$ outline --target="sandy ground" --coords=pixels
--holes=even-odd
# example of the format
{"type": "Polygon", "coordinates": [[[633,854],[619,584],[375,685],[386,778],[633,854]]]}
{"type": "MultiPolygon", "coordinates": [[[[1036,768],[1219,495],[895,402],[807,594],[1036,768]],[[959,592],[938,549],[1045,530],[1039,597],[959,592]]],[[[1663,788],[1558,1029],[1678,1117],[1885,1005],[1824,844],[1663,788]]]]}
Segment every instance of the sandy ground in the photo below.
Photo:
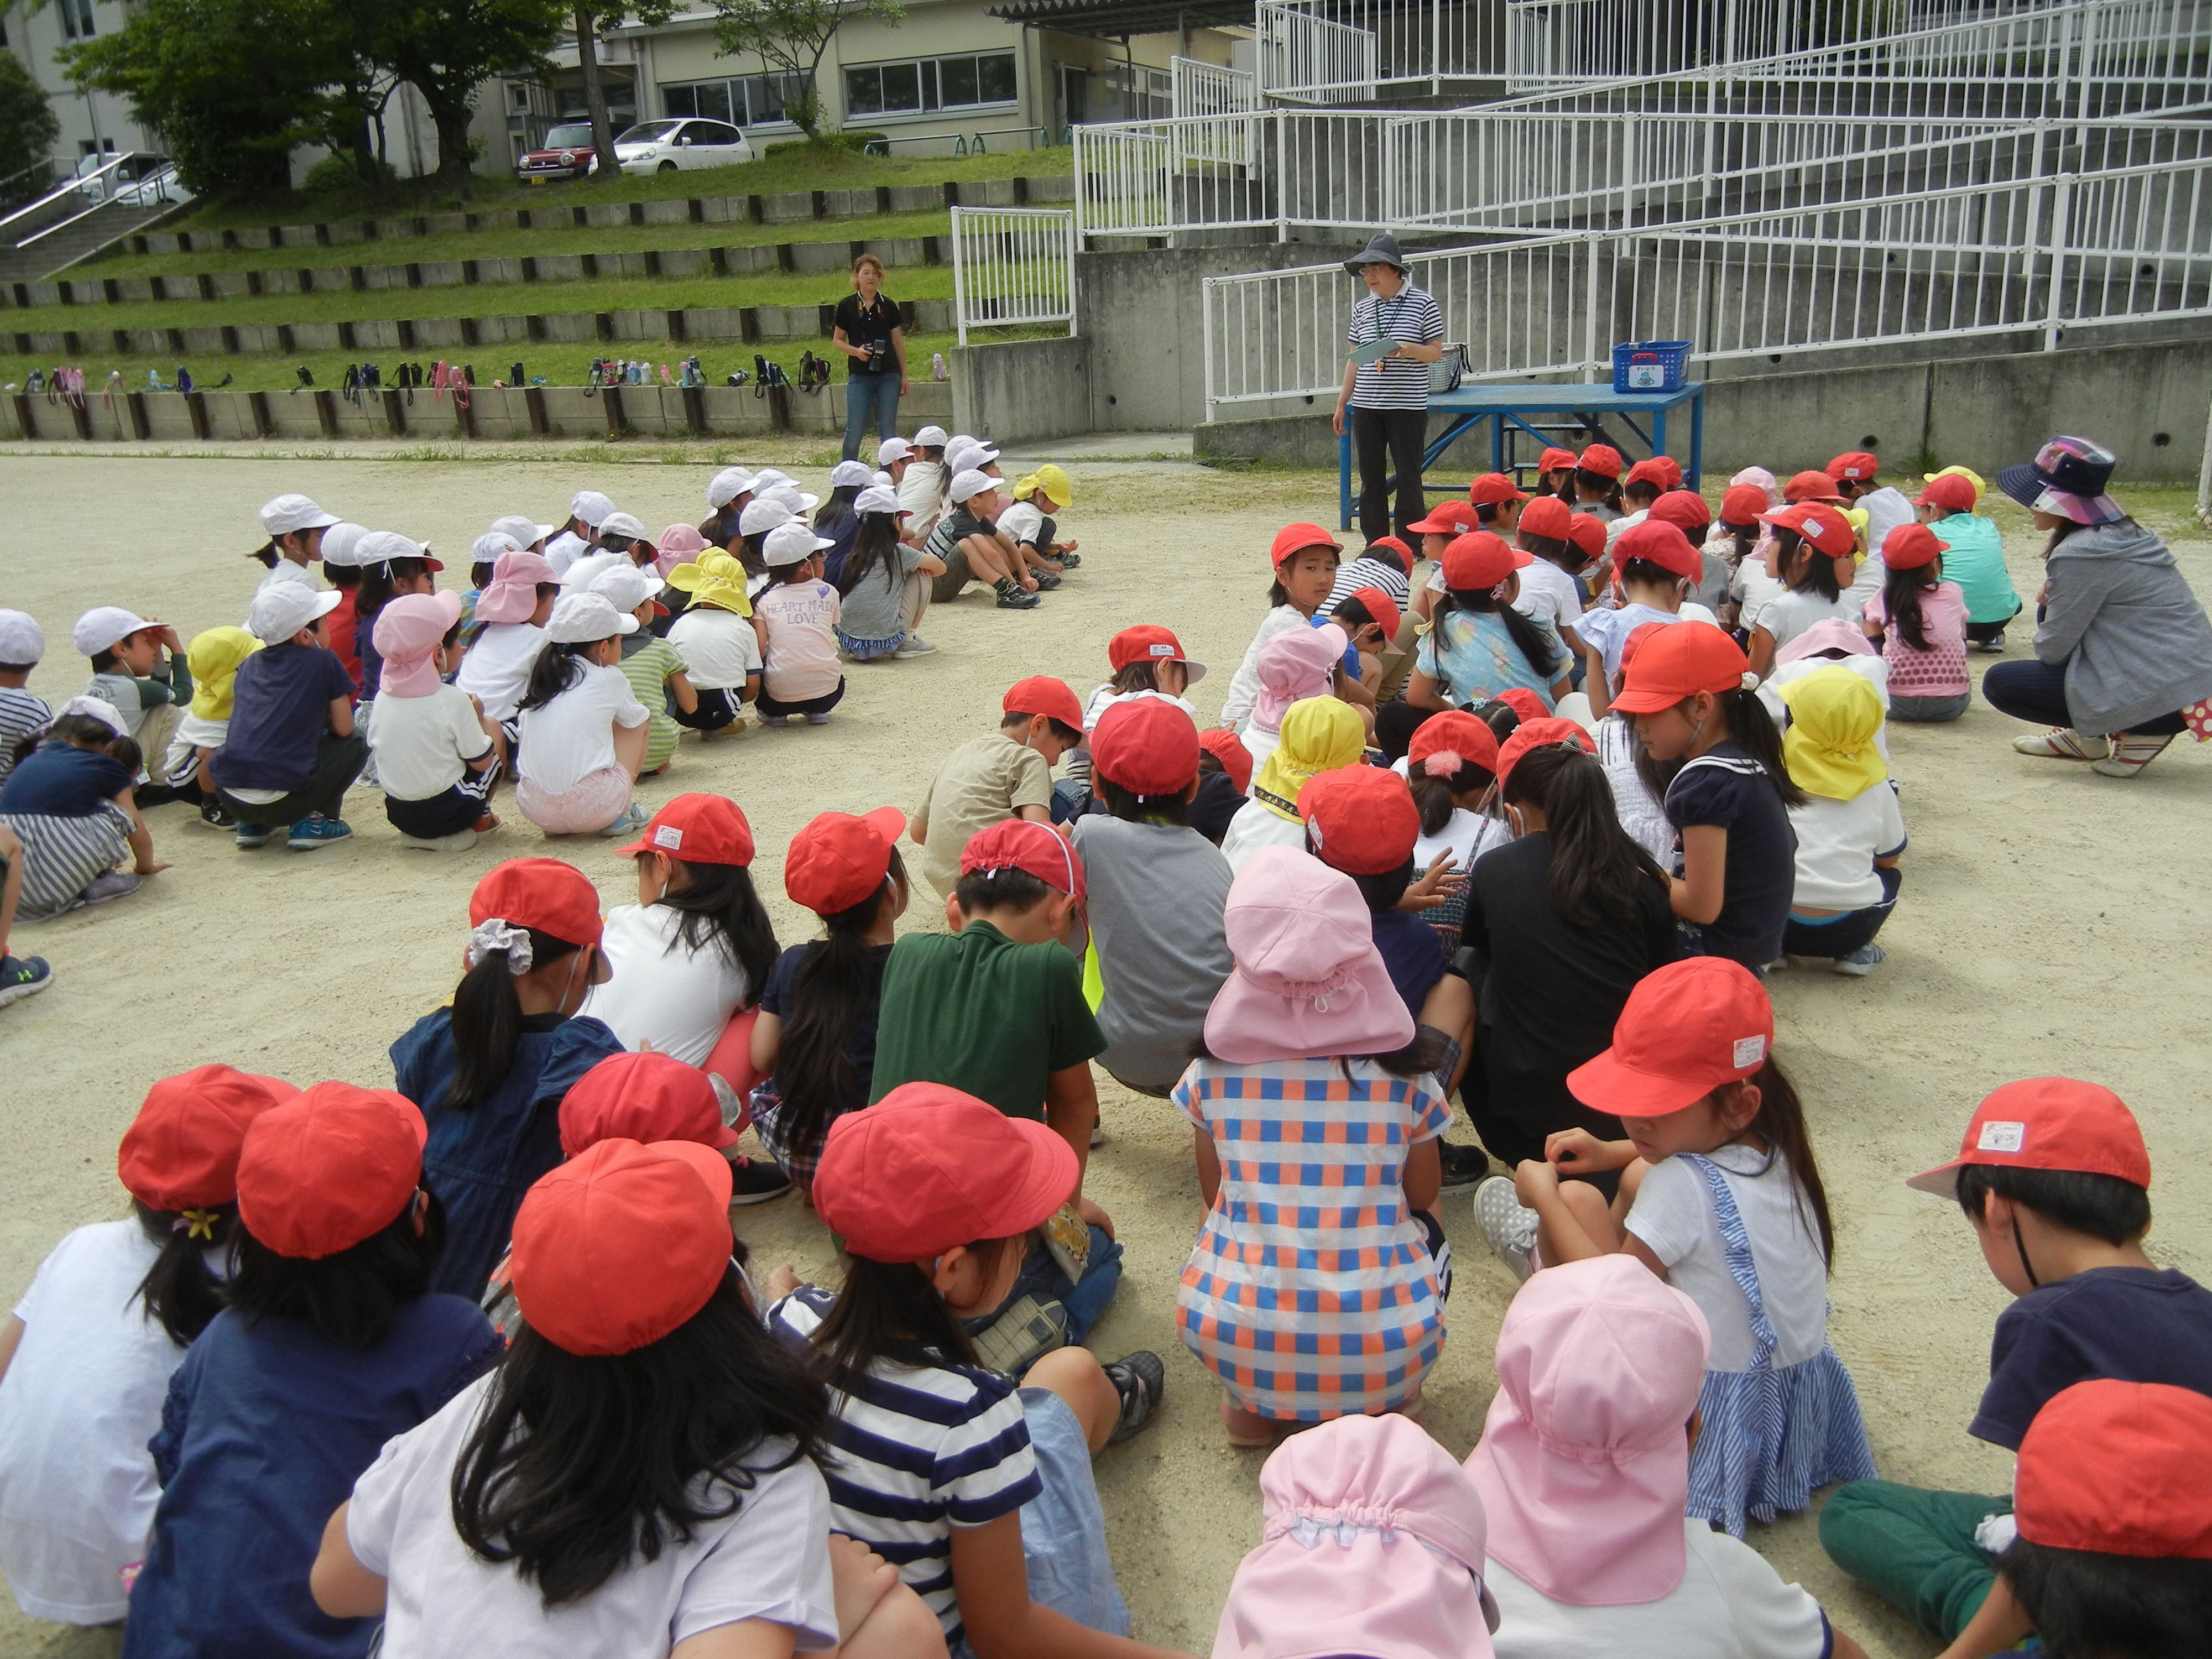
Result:
{"type": "MultiPolygon", "coordinates": [[[[2143,1120],[2163,1177],[2154,1254],[2202,1277],[2212,1266],[2212,1224],[2179,1171],[2212,1161],[2202,1008],[2212,844],[2203,834],[2212,755],[2179,749],[2130,783],[2011,754],[2014,724],[1979,706],[1955,726],[1900,728],[1893,740],[1912,842],[1884,969],[1863,981],[1802,969],[1777,978],[1780,1053],[1805,1091],[1838,1224],[1832,1339],[1856,1376],[1882,1473],[1920,1483],[2001,1491],[2008,1460],[1962,1433],[1984,1376],[1990,1324],[2004,1303],[1955,1212],[1902,1188],[1903,1176],[1948,1157],[1975,1101],[2002,1080],[2058,1071],[2116,1086],[2143,1120]]],[[[152,1079],[216,1059],[307,1082],[330,1076],[387,1084],[386,1045],[454,983],[472,881],[499,859],[552,851],[584,868],[609,904],[634,901],[629,866],[589,838],[550,847],[520,820],[465,856],[404,854],[370,793],[355,795],[352,844],[313,855],[240,853],[174,806],[152,815],[161,856],[177,866],[115,907],[18,932],[16,947],[52,959],[56,987],[0,1014],[14,1152],[0,1213],[0,1286],[21,1286],[65,1230],[124,1212],[113,1147],[152,1079]]],[[[1021,674],[1052,672],[1085,690],[1104,677],[1103,640],[1124,624],[1164,621],[1216,672],[1194,695],[1212,712],[1263,607],[1263,548],[1286,519],[1328,516],[1333,478],[1087,463],[1066,528],[1085,544],[1085,568],[1034,615],[1000,614],[975,594],[930,617],[933,659],[859,670],[833,724],[682,748],[674,774],[642,789],[648,807],[682,790],[724,790],[744,805],[762,842],[756,875],[786,943],[807,936],[779,880],[787,837],[817,810],[911,805],[946,749],[994,723],[1002,688],[1021,674]]],[[[68,625],[89,604],[120,602],[192,631],[240,618],[255,579],[253,507],[280,489],[304,489],[339,513],[459,550],[497,513],[554,517],[574,488],[601,487],[652,526],[699,517],[707,466],[491,459],[454,464],[337,459],[129,459],[14,455],[0,465],[13,511],[0,594],[40,617],[52,645],[33,686],[56,701],[82,688],[68,625]]],[[[1123,1290],[1096,1337],[1105,1354],[1146,1346],[1167,1356],[1170,1386],[1158,1425],[1097,1465],[1119,1573],[1142,1637],[1205,1652],[1235,1563],[1258,1539],[1257,1456],[1225,1449],[1206,1376],[1174,1337],[1173,1290],[1200,1217],[1187,1130],[1166,1106],[1107,1084],[1091,1190],[1116,1217],[1129,1254],[1123,1290]]],[[[1457,1455],[1472,1447],[1495,1382],[1490,1353],[1512,1279],[1485,1250],[1464,1198],[1446,1205],[1459,1267],[1449,1348],[1428,1389],[1431,1430],[1457,1455]]],[[[1803,1516],[1754,1540],[1876,1656],[1921,1656],[1936,1646],[1828,1567],[1803,1516]]],[[[757,1260],[789,1257],[818,1276],[832,1267],[824,1232],[794,1200],[740,1214],[757,1260]]],[[[110,1653],[115,1637],[31,1624],[5,1603],[0,1653],[110,1653]]],[[[2179,550],[2199,592],[2212,592],[2212,544],[2179,550]]],[[[2034,592],[2035,545],[2013,536],[2016,583],[2034,592]]],[[[942,926],[921,897],[913,923],[942,926]]]]}

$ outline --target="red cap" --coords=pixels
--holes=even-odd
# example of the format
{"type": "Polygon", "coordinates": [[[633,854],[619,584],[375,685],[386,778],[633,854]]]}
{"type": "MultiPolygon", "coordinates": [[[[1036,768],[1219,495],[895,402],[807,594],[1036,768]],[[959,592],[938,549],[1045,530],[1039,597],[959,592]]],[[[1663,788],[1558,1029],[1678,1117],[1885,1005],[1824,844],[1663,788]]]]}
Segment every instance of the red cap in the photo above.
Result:
{"type": "Polygon", "coordinates": [[[1354,764],[1310,777],[1299,791],[1297,805],[1316,851],[1324,863],[1352,875],[1377,875],[1399,869],[1411,859],[1420,832],[1420,817],[1406,781],[1389,769],[1354,764]]]}
{"type": "Polygon", "coordinates": [[[260,1114],[301,1092],[281,1079],[245,1073],[226,1065],[211,1063],[161,1080],[151,1087],[136,1119],[123,1136],[118,1156],[118,1177],[132,1196],[153,1210],[167,1212],[211,1208],[233,1202],[237,1194],[237,1167],[246,1129],[260,1114]]]}
{"type": "Polygon", "coordinates": [[[1416,556],[1401,538],[1393,535],[1375,538],[1365,544],[1362,551],[1363,557],[1379,548],[1395,553],[1400,568],[1409,574],[1416,556]]]}
{"type": "Polygon", "coordinates": [[[428,1127],[417,1106],[398,1093],[327,1080],[257,1115],[246,1131],[237,1166],[237,1202],[245,1227],[260,1244],[285,1257],[319,1261],[351,1248],[388,1227],[406,1210],[419,1186],[428,1127]]]}
{"type": "Polygon", "coordinates": [[[1837,507],[1826,502],[1805,500],[1760,515],[1763,521],[1796,532],[1817,551],[1831,557],[1850,556],[1856,551],[1856,532],[1837,507]]]}
{"type": "Polygon", "coordinates": [[[1633,658],[1650,638],[1668,628],[1678,624],[1648,620],[1632,629],[1623,641],[1619,668],[1624,674],[1633,658]]]}
{"type": "Polygon", "coordinates": [[[2212,1490],[2202,1473],[2212,1454],[2212,1396],[2175,1385],[2100,1378],[2075,1383],[2051,1397],[2035,1415],[2020,1446],[2014,1486],[2014,1516],[2020,1537],[2035,1545],[2100,1554],[2155,1559],[2212,1559],[2212,1490]]]}
{"type": "Polygon", "coordinates": [[[1765,490],[1756,484],[1733,485],[1723,495],[1719,516],[1721,523],[1734,527],[1747,527],[1759,521],[1769,509],[1770,499],[1765,490]]]}
{"type": "Polygon", "coordinates": [[[1702,557],[1678,525],[1668,521],[1650,518],[1623,532],[1613,544],[1617,561],[1622,564],[1638,559],[1654,563],[1674,575],[1694,582],[1703,573],[1702,557]]]}
{"type": "Polygon", "coordinates": [[[1937,538],[1932,530],[1924,525],[1912,523],[1895,526],[1885,538],[1881,551],[1887,568],[1906,569],[1923,568],[1934,562],[1951,544],[1937,538]]]}
{"type": "Polygon", "coordinates": [[[1501,794],[1510,771],[1518,760],[1535,748],[1569,744],[1589,754],[1595,753],[1593,738],[1584,728],[1572,720],[1548,717],[1523,721],[1499,748],[1496,769],[1501,794]]]}
{"type": "Polygon", "coordinates": [[[1960,474],[1944,474],[1930,478],[1914,504],[1936,507],[1949,514],[1971,513],[1978,500],[1978,494],[1971,480],[1960,474]]]}
{"type": "Polygon", "coordinates": [[[1180,796],[1197,776],[1200,750],[1195,723],[1185,709],[1163,696],[1138,695],[1121,698],[1104,709],[1089,738],[1093,769],[1099,777],[1142,799],[1180,796]]]}
{"type": "Polygon", "coordinates": [[[885,806],[858,817],[841,812],[821,813],[800,830],[790,842],[784,866],[785,890],[793,902],[819,915],[830,915],[855,907],[877,892],[885,881],[896,841],[905,827],[905,816],[898,808],[885,806]]]}
{"type": "Polygon", "coordinates": [[[1660,634],[1644,642],[1626,670],[1626,685],[1612,701],[1612,708],[1627,714],[1662,711],[1700,691],[1717,693],[1743,689],[1749,663],[1741,647],[1725,632],[1712,623],[1693,620],[1661,625],[1660,634]]]}
{"type": "Polygon", "coordinates": [[[1522,514],[1517,525],[1518,533],[1564,541],[1570,538],[1572,510],[1563,499],[1556,496],[1540,496],[1530,500],[1522,514]]]}
{"type": "Polygon", "coordinates": [[[1425,518],[1407,526],[1411,532],[1456,536],[1480,527],[1480,520],[1472,502],[1448,499],[1431,507],[1425,518]]]}
{"type": "Polygon", "coordinates": [[[1480,531],[1456,537],[1444,550],[1442,564],[1448,586],[1452,589],[1479,592],[1499,586],[1515,568],[1533,563],[1532,556],[1511,546],[1492,532],[1480,531]]]}
{"type": "Polygon", "coordinates": [[[663,1052],[620,1052],[603,1059],[571,1085],[557,1109],[562,1153],[573,1157],[603,1140],[626,1139],[653,1142],[682,1140],[719,1150],[737,1144],[738,1133],[723,1123],[719,1102],[707,1073],[663,1052]]]}
{"type": "Polygon", "coordinates": [[[1589,561],[1595,562],[1603,558],[1607,550],[1607,534],[1605,522],[1590,514],[1573,514],[1570,520],[1566,538],[1583,553],[1589,561]]]}
{"type": "Polygon", "coordinates": [[[1784,487],[1785,502],[1793,504],[1808,501],[1820,501],[1840,503],[1843,498],[1835,488],[1835,480],[1826,471],[1808,471],[1799,472],[1788,480],[1784,487]]]}
{"type": "Polygon", "coordinates": [[[854,1256],[889,1263],[928,1262],[957,1246],[1020,1235],[1039,1225],[1073,1196],[1081,1176],[1076,1155],[1065,1139],[1042,1122],[1009,1117],[980,1099],[945,1085],[915,1081],[893,1089],[872,1107],[838,1116],[829,1131],[812,1191],[819,1215],[854,1256]]]}
{"type": "Polygon", "coordinates": [[[1701,534],[1711,522],[1711,512],[1699,494],[1686,489],[1672,489],[1660,495],[1649,510],[1649,520],[1676,525],[1687,534],[1701,534]]]}
{"type": "Polygon", "coordinates": [[[1638,461],[1630,466],[1623,479],[1623,483],[1648,483],[1655,485],[1662,494],[1671,487],[1668,467],[1655,457],[1638,461]]]}
{"type": "Polygon", "coordinates": [[[1002,700],[1002,713],[1047,716],[1079,732],[1084,728],[1083,708],[1073,690],[1061,680],[1046,676],[1035,676],[1020,680],[1009,690],[1002,700]]]}
{"type": "Polygon", "coordinates": [[[1577,461],[1577,468],[1611,479],[1620,479],[1625,465],[1624,459],[1618,450],[1610,446],[1601,443],[1591,445],[1585,449],[1577,461]]]}
{"type": "Polygon", "coordinates": [[[1032,820],[1012,817],[975,833],[962,854],[960,870],[963,876],[981,872],[1022,870],[1038,878],[1052,888],[1081,901],[1086,893],[1083,866],[1064,830],[1032,820]]]}
{"type": "Polygon", "coordinates": [[[1359,602],[1368,611],[1370,617],[1382,631],[1385,642],[1395,640],[1400,626],[1401,616],[1396,602],[1386,591],[1379,587],[1370,586],[1358,589],[1347,597],[1359,602]]]}
{"type": "Polygon", "coordinates": [[[1523,687],[1516,687],[1499,692],[1492,701],[1501,702],[1514,710],[1517,720],[1525,721],[1550,718],[1552,712],[1540,696],[1533,690],[1523,687]]]}
{"type": "Polygon", "coordinates": [[[2048,1076],[2005,1084],[1985,1097],[1966,1128],[1957,1159],[1907,1180],[1908,1187],[1946,1197],[1956,1196],[1958,1170],[1967,1164],[2107,1175],[2148,1190],[2151,1177],[2150,1163],[2140,1127],[2121,1099],[2106,1087],[2069,1079],[2048,1076]]]}
{"type": "Polygon", "coordinates": [[[1407,757],[1409,773],[1446,780],[1458,792],[1465,781],[1459,775],[1470,768],[1494,775],[1498,763],[1499,744],[1490,726],[1473,714],[1461,710],[1449,710],[1433,715],[1415,730],[1408,744],[1407,757]]]}
{"type": "Polygon", "coordinates": [[[683,862],[747,866],[751,863],[757,848],[748,820],[734,802],[721,795],[694,793],[674,796],[653,816],[636,841],[617,849],[617,855],[634,857],[647,852],[657,852],[683,862]]]}
{"type": "Polygon", "coordinates": [[[595,1357],[627,1353],[659,1341],[701,1312],[730,1269],[733,1242],[726,1213],[733,1185],[731,1164],[720,1153],[686,1139],[645,1145],[625,1138],[602,1140],[540,1178],[524,1196],[514,1222],[510,1280],[519,1309],[532,1329],[569,1353],[595,1357]]]}
{"type": "Polygon", "coordinates": [[[1486,473],[1474,477],[1470,483],[1468,495],[1470,502],[1475,505],[1498,504],[1530,499],[1526,492],[1521,491],[1510,477],[1502,473],[1486,473]]]}
{"type": "Polygon", "coordinates": [[[1240,794],[1249,793],[1254,770],[1254,757],[1238,733],[1229,728],[1213,728],[1200,732],[1199,740],[1202,749],[1216,757],[1240,794]]]}
{"type": "Polygon", "coordinates": [[[1853,452],[1837,456],[1828,463],[1824,471],[1832,478],[1863,483],[1871,482],[1877,477],[1880,466],[1879,459],[1873,454],[1862,452],[1853,452]]]}
{"type": "Polygon", "coordinates": [[[1575,452],[1558,447],[1548,447],[1541,452],[1537,465],[1540,473],[1561,469],[1572,469],[1577,465],[1578,460],[1575,452]]]}
{"type": "Polygon", "coordinates": [[[1771,1003],[1758,980],[1741,964],[1723,957],[1705,957],[1684,959],[1653,971],[1632,988],[1615,1024],[1613,1046],[1567,1075],[1568,1087],[1577,1098],[1601,1111],[1638,1118],[1663,1115],[1685,1109],[1724,1085],[1752,1077],[1765,1061],[1774,1033],[1771,1003]]]}
{"type": "Polygon", "coordinates": [[[1314,547],[1325,547],[1340,554],[1343,551],[1341,544],[1317,525],[1301,522],[1287,525],[1274,537],[1271,549],[1271,568],[1277,568],[1299,552],[1314,547]]]}
{"type": "Polygon", "coordinates": [[[1109,641],[1109,664],[1116,672],[1137,663],[1182,662],[1188,671],[1187,679],[1193,684],[1205,676],[1205,665],[1191,659],[1171,629],[1155,625],[1139,625],[1123,629],[1109,641]]]}
{"type": "Polygon", "coordinates": [[[469,913],[472,927],[494,919],[538,931],[574,945],[599,945],[602,934],[599,896],[591,882],[572,866],[548,857],[510,860],[495,866],[477,884],[471,896],[469,913]]]}

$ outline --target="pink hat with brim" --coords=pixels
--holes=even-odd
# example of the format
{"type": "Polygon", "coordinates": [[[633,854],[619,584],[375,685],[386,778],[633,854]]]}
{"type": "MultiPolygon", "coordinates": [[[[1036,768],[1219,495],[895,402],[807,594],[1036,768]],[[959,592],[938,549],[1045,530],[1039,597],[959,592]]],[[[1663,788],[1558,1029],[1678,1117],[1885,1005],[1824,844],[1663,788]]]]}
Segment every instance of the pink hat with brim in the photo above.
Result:
{"type": "Polygon", "coordinates": [[[477,621],[507,623],[528,622],[538,608],[537,587],[542,584],[558,584],[559,574],[544,556],[526,550],[502,554],[495,562],[493,578],[480,594],[473,616],[477,621]]]}
{"type": "Polygon", "coordinates": [[[678,523],[665,527],[656,542],[657,556],[653,562],[654,573],[665,579],[678,564],[692,560],[712,545],[700,531],[691,525],[678,523]]]}
{"type": "Polygon", "coordinates": [[[382,660],[380,691],[400,699],[433,696],[441,684],[434,655],[444,637],[461,618],[462,601],[459,593],[447,590],[427,594],[404,594],[390,600],[377,615],[372,632],[374,646],[382,660]]]}
{"type": "Polygon", "coordinates": [[[1844,618],[1830,617],[1819,622],[1779,648],[1774,659],[1778,665],[1790,663],[1828,651],[1841,650],[1848,654],[1873,656],[1879,653],[1861,629],[1844,618]]]}
{"type": "Polygon", "coordinates": [[[1367,1659],[1490,1659],[1499,1612],[1482,1582],[1486,1541],[1485,1515],[1474,1484],[1444,1449],[1403,1415],[1335,1418],[1289,1440],[1269,1458],[1260,1476],[1265,1517],[1262,1543],[1240,1563],[1218,1626],[1212,1659],[1317,1659],[1354,1654],[1367,1659]]]}
{"type": "Polygon", "coordinates": [[[1685,1515],[1689,1480],[1688,1422],[1698,1403],[1710,1346],[1709,1327],[1695,1303],[1627,1255],[1610,1255],[1541,1269],[1522,1286],[1505,1314],[1495,1354],[1499,1381],[1480,1439],[1466,1465],[1485,1506],[1488,1555],[1552,1601],[1575,1606],[1619,1606],[1657,1601],[1679,1586],[1686,1568],[1685,1515]]]}
{"type": "Polygon", "coordinates": [[[1208,1053],[1231,1064],[1395,1053],[1413,1041],[1416,1025],[1373,943],[1370,912],[1352,878],[1294,848],[1277,845],[1255,853],[1233,880],[1225,910],[1225,933],[1236,966],[1209,1008],[1203,1031],[1208,1053]]]}
{"type": "Polygon", "coordinates": [[[1255,665],[1259,688],[1251,721],[1267,732],[1279,731],[1283,715],[1294,702],[1326,694],[1332,689],[1334,667],[1342,658],[1349,639],[1344,629],[1333,623],[1314,627],[1292,627],[1279,634],[1263,646],[1255,665]]]}

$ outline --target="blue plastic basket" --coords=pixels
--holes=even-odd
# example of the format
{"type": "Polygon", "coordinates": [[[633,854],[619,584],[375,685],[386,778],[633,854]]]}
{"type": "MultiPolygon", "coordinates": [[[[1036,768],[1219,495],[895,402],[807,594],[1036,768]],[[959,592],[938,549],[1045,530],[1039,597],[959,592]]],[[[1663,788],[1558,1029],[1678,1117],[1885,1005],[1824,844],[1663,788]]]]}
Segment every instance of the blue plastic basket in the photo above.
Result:
{"type": "Polygon", "coordinates": [[[1613,348],[1613,386],[1617,394],[1677,391],[1684,383],[1687,362],[1693,343],[1688,340],[1626,342],[1613,348]]]}

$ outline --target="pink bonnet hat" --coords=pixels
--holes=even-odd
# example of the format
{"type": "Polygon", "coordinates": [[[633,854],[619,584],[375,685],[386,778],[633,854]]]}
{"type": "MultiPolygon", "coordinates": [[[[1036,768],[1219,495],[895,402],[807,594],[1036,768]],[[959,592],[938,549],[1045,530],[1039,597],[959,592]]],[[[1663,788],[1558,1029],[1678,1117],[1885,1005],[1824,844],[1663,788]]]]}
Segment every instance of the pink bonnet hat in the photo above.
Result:
{"type": "Polygon", "coordinates": [[[1212,1659],[1322,1659],[1322,1656],[1358,1655],[1364,1659],[1491,1659],[1498,1610],[1480,1580],[1485,1559],[1485,1510],[1473,1483],[1443,1449],[1402,1415],[1335,1418],[1289,1440],[1269,1458],[1260,1476],[1265,1516],[1263,1542],[1240,1563],[1218,1626],[1212,1659]]]}
{"type": "Polygon", "coordinates": [[[1771,507],[1779,508],[1784,503],[1784,493],[1779,482],[1772,472],[1764,467],[1753,466],[1741,471],[1729,480],[1730,486],[1754,485],[1767,493],[1771,507]]]}
{"type": "Polygon", "coordinates": [[[1279,732],[1282,717],[1292,702],[1330,692],[1334,666],[1342,659],[1348,640],[1344,629],[1333,623],[1314,627],[1294,626],[1275,635],[1263,646],[1254,666],[1260,687],[1251,720],[1264,731],[1279,732]]]}
{"type": "Polygon", "coordinates": [[[656,541],[657,556],[653,562],[655,573],[664,578],[679,563],[693,561],[696,556],[712,545],[700,531],[690,524],[679,523],[667,526],[656,541]]]}
{"type": "Polygon", "coordinates": [[[1689,1420],[1699,1401],[1711,1337],[1696,1303],[1628,1255],[1613,1255],[1545,1268],[1534,1275],[1514,1298],[1503,1322],[1495,1356],[1499,1380],[1479,1444],[1466,1463],[1489,1520],[1489,1556],[1553,1601],[1577,1606],[1616,1606],[1655,1601],[1673,1591],[1685,1573],[1689,1420]]]}
{"type": "Polygon", "coordinates": [[[441,684],[434,654],[444,636],[461,617],[462,599],[457,592],[442,591],[427,594],[405,594],[392,599],[377,615],[373,629],[374,646],[383,660],[380,691],[403,699],[433,696],[441,684]]]}
{"type": "Polygon", "coordinates": [[[1775,660],[1778,665],[1792,662],[1830,650],[1841,650],[1847,653],[1870,656],[1877,654],[1875,646],[1860,628],[1844,618],[1829,617],[1813,625],[1778,650],[1775,660]]]}
{"type": "Polygon", "coordinates": [[[489,623],[527,623],[537,607],[536,587],[540,584],[557,584],[560,575],[544,556],[526,550],[502,553],[495,562],[492,580],[481,592],[473,615],[476,620],[489,623]]]}
{"type": "Polygon", "coordinates": [[[1297,849],[1276,845],[1255,853],[1233,881],[1225,908],[1225,933],[1236,964],[1209,1009],[1204,1028],[1207,1052],[1231,1064],[1393,1053],[1413,1041],[1416,1025],[1373,943],[1370,911],[1352,878],[1297,849]]]}

